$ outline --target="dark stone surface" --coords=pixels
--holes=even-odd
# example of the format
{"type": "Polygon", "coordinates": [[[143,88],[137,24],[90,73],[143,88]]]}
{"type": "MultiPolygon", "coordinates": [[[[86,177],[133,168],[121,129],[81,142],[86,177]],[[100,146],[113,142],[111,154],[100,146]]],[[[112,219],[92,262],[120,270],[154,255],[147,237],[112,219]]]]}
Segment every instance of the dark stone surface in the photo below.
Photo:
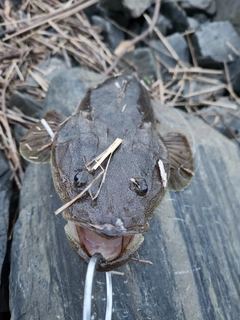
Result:
{"type": "Polygon", "coordinates": [[[106,10],[114,11],[119,12],[124,11],[124,8],[121,0],[117,0],[113,2],[114,1],[108,0],[100,0],[100,6],[106,10]]]}
{"type": "Polygon", "coordinates": [[[92,16],[92,21],[93,25],[95,25],[99,27],[103,30],[104,41],[108,43],[109,47],[114,50],[120,43],[120,42],[124,40],[124,33],[110,22],[103,18],[99,16],[92,16]]]}
{"type": "MultiPolygon", "coordinates": [[[[54,110],[59,112],[67,116],[71,115],[72,113],[77,107],[84,96],[87,88],[92,87],[99,83],[103,77],[95,73],[87,71],[88,70],[78,68],[74,68],[64,72],[60,72],[52,81],[46,96],[45,103],[47,110],[54,110]]],[[[42,115],[43,117],[46,111],[45,110],[42,115]]]]}
{"type": "Polygon", "coordinates": [[[196,13],[191,16],[191,17],[195,19],[201,24],[208,22],[210,22],[209,18],[204,14],[202,13],[196,13]]]}
{"type": "Polygon", "coordinates": [[[4,316],[3,312],[7,312],[9,307],[8,298],[8,290],[9,282],[8,284],[9,266],[9,257],[8,255],[9,237],[8,233],[9,229],[9,218],[10,203],[12,195],[12,182],[10,178],[11,176],[11,172],[9,168],[8,164],[2,151],[0,151],[0,318],[4,316]]]}
{"type": "MultiPolygon", "coordinates": [[[[190,55],[188,45],[184,37],[179,33],[175,33],[170,36],[167,36],[166,39],[178,55],[181,60],[187,64],[189,64],[190,59],[190,55]]],[[[158,50],[154,50],[159,56],[160,60],[166,65],[170,67],[175,67],[177,63],[177,62],[172,56],[167,49],[160,40],[154,40],[150,41],[150,46],[151,44],[152,48],[156,48],[158,50]]]]}
{"type": "MultiPolygon", "coordinates": [[[[8,237],[7,237],[9,222],[9,209],[11,193],[11,188],[12,184],[10,180],[10,177],[11,173],[8,164],[2,151],[0,151],[0,272],[2,269],[2,265],[5,257],[6,251],[7,241],[8,237]]],[[[0,279],[0,283],[1,285],[1,281],[0,279]]]]}
{"type": "MultiPolygon", "coordinates": [[[[38,65],[38,68],[42,70],[42,72],[35,70],[33,72],[43,78],[46,82],[50,82],[57,74],[68,70],[68,68],[63,58],[58,56],[55,56],[40,62],[38,65]]],[[[30,75],[28,78],[28,83],[33,83],[37,84],[37,83],[30,75]]]]}
{"type": "MultiPolygon", "coordinates": [[[[161,33],[165,36],[171,34],[173,29],[173,25],[171,21],[164,15],[160,12],[156,23],[156,26],[161,33]]],[[[148,8],[147,13],[151,19],[153,18],[154,10],[154,5],[152,5],[152,6],[148,8]]],[[[154,32],[150,35],[151,39],[159,39],[156,33],[154,32]]],[[[149,25],[145,20],[144,22],[143,31],[145,31],[149,26],[149,25]]]]}
{"type": "Polygon", "coordinates": [[[177,2],[165,0],[161,2],[161,14],[162,14],[171,21],[173,28],[172,27],[172,32],[179,32],[179,33],[183,32],[189,28],[189,26],[187,18],[185,11],[180,8],[176,3],[177,2]]]}
{"type": "Polygon", "coordinates": [[[237,0],[216,0],[216,14],[214,18],[215,21],[230,21],[233,25],[240,36],[240,26],[239,22],[240,18],[240,2],[237,0]]]}
{"type": "MultiPolygon", "coordinates": [[[[204,100],[216,100],[220,97],[224,95],[226,91],[224,83],[220,83],[216,84],[217,85],[202,82],[194,81],[194,80],[190,82],[189,81],[185,81],[185,85],[183,91],[184,95],[192,95],[191,99],[192,101],[193,102],[198,103],[204,100]],[[199,93],[199,92],[204,92],[200,94],[199,93]],[[213,91],[209,91],[211,90],[215,90],[213,91]]],[[[190,98],[186,99],[189,100],[189,99],[190,98]]]]}
{"type": "Polygon", "coordinates": [[[17,107],[20,110],[26,115],[29,116],[36,118],[39,118],[40,114],[42,113],[43,103],[39,101],[37,101],[31,98],[31,97],[18,92],[16,92],[11,95],[8,105],[11,108],[17,107]]]}
{"type": "Polygon", "coordinates": [[[220,107],[216,105],[201,109],[198,114],[211,126],[220,132],[228,138],[234,140],[239,146],[240,140],[240,128],[239,107],[232,101],[231,101],[226,97],[222,97],[215,102],[217,103],[224,103],[226,106],[226,108],[220,107]]]}
{"type": "Polygon", "coordinates": [[[22,0],[11,0],[12,3],[14,7],[19,8],[21,6],[22,2],[22,0]]]}
{"type": "Polygon", "coordinates": [[[160,14],[157,21],[156,26],[165,37],[170,31],[171,30],[173,29],[173,26],[171,22],[168,18],[161,14],[160,14]]]}
{"type": "Polygon", "coordinates": [[[145,11],[146,9],[150,7],[153,2],[154,4],[154,1],[152,0],[122,0],[123,5],[130,13],[130,14],[133,18],[137,18],[141,16],[145,11]]]}
{"type": "Polygon", "coordinates": [[[200,23],[195,19],[191,17],[188,17],[188,22],[191,29],[195,29],[196,30],[200,25],[200,23]]]}
{"type": "MultiPolygon", "coordinates": [[[[155,103],[154,107],[161,132],[172,131],[183,132],[187,134],[192,144],[195,162],[195,175],[190,185],[185,191],[168,193],[162,203],[155,211],[143,245],[139,251],[140,258],[152,261],[154,265],[149,265],[130,261],[119,270],[124,272],[124,276],[113,275],[113,319],[160,319],[164,320],[221,319],[238,320],[240,311],[238,278],[240,258],[239,246],[240,230],[240,196],[240,156],[238,147],[199,119],[155,103]]],[[[21,194],[20,214],[14,232],[11,262],[10,288],[12,320],[47,319],[80,319],[82,313],[83,291],[86,267],[77,257],[70,247],[64,233],[63,227],[66,223],[61,216],[54,216],[53,211],[61,206],[61,202],[54,189],[49,165],[41,165],[29,164],[21,194]]],[[[55,111],[64,111],[67,116],[74,110],[85,88],[82,82],[86,76],[77,69],[64,73],[65,81],[54,79],[47,96],[47,110],[51,109],[55,105],[55,111]]],[[[94,294],[94,319],[103,319],[105,291],[104,274],[98,274],[94,294]]],[[[90,78],[95,82],[100,79],[92,74],[87,76],[87,84],[90,85],[90,78]]]]}
{"type": "Polygon", "coordinates": [[[14,125],[13,130],[13,134],[16,142],[19,147],[19,145],[20,141],[23,136],[27,131],[28,129],[22,126],[17,124],[18,125],[14,125]]]}
{"type": "Polygon", "coordinates": [[[231,81],[231,83],[233,87],[233,89],[238,96],[240,96],[240,57],[237,57],[236,60],[228,64],[231,81]]]}
{"type": "Polygon", "coordinates": [[[147,8],[149,8],[154,1],[152,0],[117,0],[113,1],[109,0],[100,0],[100,4],[104,9],[112,11],[124,12],[128,13],[131,17],[136,18],[140,17],[147,8]]]}
{"type": "Polygon", "coordinates": [[[230,23],[226,21],[227,22],[216,22],[203,24],[195,33],[192,37],[192,41],[194,48],[198,64],[203,67],[216,68],[220,68],[225,60],[227,62],[236,59],[236,54],[227,44],[228,42],[234,46],[236,50],[240,50],[240,38],[230,23]]]}
{"type": "Polygon", "coordinates": [[[138,48],[133,51],[126,53],[124,57],[124,61],[128,62],[129,66],[133,66],[136,71],[144,78],[145,77],[152,79],[156,79],[156,71],[157,69],[155,59],[153,55],[152,50],[149,48],[146,47],[142,48],[138,48]]]}
{"type": "Polygon", "coordinates": [[[178,2],[185,11],[189,13],[195,12],[199,12],[198,11],[206,13],[208,15],[214,15],[216,11],[216,4],[215,0],[178,0],[178,2]]]}

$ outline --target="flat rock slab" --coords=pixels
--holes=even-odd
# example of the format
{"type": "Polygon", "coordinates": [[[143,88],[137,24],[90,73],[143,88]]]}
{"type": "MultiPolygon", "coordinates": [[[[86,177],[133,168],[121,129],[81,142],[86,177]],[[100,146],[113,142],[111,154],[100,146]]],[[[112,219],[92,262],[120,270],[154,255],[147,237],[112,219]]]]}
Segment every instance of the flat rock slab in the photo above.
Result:
{"type": "Polygon", "coordinates": [[[236,0],[229,0],[226,2],[223,0],[215,0],[216,2],[216,15],[214,16],[214,20],[217,21],[224,21],[226,20],[231,22],[237,31],[240,36],[240,26],[239,22],[240,16],[240,2],[236,0]]]}
{"type": "MultiPolygon", "coordinates": [[[[166,37],[166,39],[182,61],[188,65],[190,60],[190,54],[187,42],[183,36],[179,33],[175,33],[171,35],[166,37]]],[[[171,68],[172,66],[172,68],[176,67],[178,61],[172,57],[170,53],[161,41],[157,40],[151,40],[150,43],[152,47],[155,52],[159,57],[163,64],[171,68]]]]}
{"type": "Polygon", "coordinates": [[[185,11],[190,13],[198,11],[211,15],[215,14],[216,10],[216,5],[215,0],[178,0],[178,2],[185,11]]]}
{"type": "Polygon", "coordinates": [[[218,67],[222,67],[223,62],[227,62],[232,61],[237,58],[236,50],[239,51],[240,49],[240,38],[231,23],[227,21],[218,22],[206,23],[199,27],[196,31],[192,36],[192,40],[198,64],[203,67],[211,67],[209,68],[218,67]],[[234,46],[235,49],[232,49],[231,46],[234,46]]]}
{"type": "MultiPolygon", "coordinates": [[[[10,169],[4,155],[2,151],[0,151],[0,273],[1,273],[4,260],[5,257],[8,238],[9,219],[9,215],[10,199],[12,194],[12,190],[11,173],[10,169]]],[[[2,281],[0,277],[0,286],[2,281]]]]}
{"type": "Polygon", "coordinates": [[[145,10],[149,8],[154,1],[152,0],[115,0],[114,2],[110,0],[100,0],[100,4],[104,9],[112,11],[122,11],[128,13],[131,17],[136,18],[140,17],[144,12],[145,10]]]}
{"type": "Polygon", "coordinates": [[[9,259],[9,252],[8,250],[10,241],[9,240],[9,236],[8,231],[9,233],[10,207],[10,203],[13,192],[12,191],[12,184],[11,177],[12,173],[10,169],[4,154],[0,149],[0,276],[1,274],[0,281],[0,319],[2,312],[8,312],[8,277],[9,271],[8,267],[9,267],[8,263],[9,259]]]}
{"type": "MultiPolygon", "coordinates": [[[[125,276],[113,275],[113,319],[159,319],[163,320],[186,319],[238,319],[240,310],[239,299],[239,273],[240,253],[239,249],[240,229],[240,183],[240,159],[239,150],[236,145],[208,126],[202,120],[173,109],[154,103],[154,107],[159,123],[159,131],[172,131],[186,132],[193,147],[196,172],[190,186],[183,192],[169,192],[160,206],[156,209],[143,245],[139,251],[139,258],[152,261],[153,265],[130,261],[119,269],[125,276]]],[[[63,227],[66,223],[61,216],[54,216],[54,211],[61,206],[61,202],[54,189],[49,165],[30,164],[27,169],[21,196],[20,216],[15,226],[11,260],[10,291],[10,301],[12,320],[47,319],[82,319],[83,292],[86,266],[73,252],[65,236],[63,227]]],[[[64,97],[64,101],[68,100],[66,115],[73,106],[71,100],[78,87],[80,97],[85,88],[83,81],[87,79],[100,80],[91,73],[81,73],[80,68],[64,74],[66,81],[75,75],[74,89],[68,86],[68,90],[61,86],[58,80],[52,82],[49,92],[56,92],[56,82],[59,94],[56,98],[55,108],[58,112],[59,102],[64,97]]],[[[105,279],[103,274],[98,272],[94,292],[93,319],[104,319],[105,301],[105,279]]],[[[53,97],[47,97],[48,101],[54,102],[53,97]]]]}

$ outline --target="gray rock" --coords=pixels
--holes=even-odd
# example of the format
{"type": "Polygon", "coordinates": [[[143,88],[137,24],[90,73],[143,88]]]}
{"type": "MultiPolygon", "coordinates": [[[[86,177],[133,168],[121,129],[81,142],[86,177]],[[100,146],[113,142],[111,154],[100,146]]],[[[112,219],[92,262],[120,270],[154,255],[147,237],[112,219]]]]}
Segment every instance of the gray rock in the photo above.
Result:
{"type": "Polygon", "coordinates": [[[1,25],[0,27],[0,39],[4,38],[5,34],[5,30],[1,25]]]}
{"type": "MultiPolygon", "coordinates": [[[[240,260],[239,246],[240,230],[240,202],[239,198],[240,160],[238,147],[197,118],[159,104],[154,104],[157,120],[165,130],[185,132],[193,143],[193,148],[196,172],[191,184],[184,192],[169,192],[162,204],[155,211],[143,245],[139,251],[139,257],[154,262],[150,265],[131,261],[119,269],[124,272],[124,276],[113,275],[113,319],[158,319],[167,320],[218,319],[220,314],[223,318],[237,319],[240,311],[238,295],[237,278],[240,260]]],[[[26,172],[24,185],[21,194],[20,214],[14,232],[10,280],[11,316],[13,320],[46,319],[81,319],[83,299],[83,290],[86,268],[71,249],[65,236],[63,228],[66,222],[59,216],[54,216],[53,211],[61,206],[61,202],[54,189],[49,165],[40,165],[30,164],[26,172]]],[[[58,89],[62,98],[65,94],[70,101],[78,90],[83,94],[83,74],[77,78],[78,70],[65,72],[66,81],[59,88],[59,83],[54,81],[50,87],[52,94],[58,89]],[[65,89],[67,78],[72,85],[65,89]],[[72,79],[74,74],[76,80],[74,89],[72,79]]],[[[94,292],[94,319],[103,319],[105,306],[103,302],[105,298],[104,275],[98,272],[94,292]]],[[[56,109],[61,112],[63,104],[59,105],[60,98],[55,95],[48,100],[52,102],[47,107],[51,110],[54,96],[56,109]]],[[[66,106],[68,115],[72,110],[75,100],[66,106]]],[[[91,75],[86,82],[90,85],[90,78],[95,82],[100,79],[91,75]]]]}
{"type": "MultiPolygon", "coordinates": [[[[156,26],[161,33],[165,36],[172,33],[173,27],[173,25],[171,21],[164,15],[160,12],[156,23],[156,26]]],[[[154,13],[154,6],[151,6],[147,11],[148,15],[152,18],[154,13]]],[[[145,21],[142,30],[142,32],[149,28],[149,24],[145,21]]],[[[154,31],[150,36],[152,40],[153,39],[158,39],[158,37],[154,31]]],[[[131,25],[131,29],[132,31],[132,27],[131,25]]]]}
{"type": "Polygon", "coordinates": [[[208,22],[211,22],[207,16],[205,14],[201,13],[196,13],[191,16],[191,17],[195,19],[201,24],[208,22]]]}
{"type": "Polygon", "coordinates": [[[132,17],[137,18],[141,16],[147,8],[149,8],[154,1],[155,0],[117,0],[113,1],[109,0],[100,0],[100,6],[107,10],[114,11],[124,12],[124,11],[132,17]]]}
{"type": "Polygon", "coordinates": [[[232,101],[230,101],[228,97],[222,97],[215,102],[220,104],[224,103],[226,105],[226,108],[217,106],[210,106],[206,108],[201,109],[198,114],[210,125],[228,138],[236,142],[239,147],[240,141],[240,124],[239,111],[239,107],[232,101]],[[236,108],[235,110],[232,108],[236,108]]]}
{"type": "Polygon", "coordinates": [[[231,82],[234,90],[237,95],[240,96],[240,57],[237,57],[236,60],[230,63],[229,62],[228,68],[229,66],[229,71],[231,79],[231,82]]]}
{"type": "Polygon", "coordinates": [[[106,10],[118,12],[120,12],[124,11],[124,6],[123,8],[122,0],[117,0],[113,2],[114,1],[108,0],[100,0],[100,6],[106,10]]]}
{"type": "Polygon", "coordinates": [[[92,21],[93,25],[95,25],[101,28],[102,28],[103,32],[104,40],[109,44],[110,48],[114,50],[120,43],[120,42],[124,40],[124,33],[110,22],[103,18],[99,16],[92,16],[92,21]]]}
{"type": "Polygon", "coordinates": [[[91,6],[90,6],[84,10],[84,12],[89,20],[90,22],[91,24],[92,22],[92,17],[97,15],[98,16],[102,16],[102,15],[104,12],[105,11],[101,8],[100,7],[98,3],[96,4],[95,4],[91,6]]]}
{"type": "MultiPolygon", "coordinates": [[[[84,96],[87,88],[94,86],[104,78],[102,76],[84,69],[74,68],[67,71],[61,72],[52,80],[51,85],[47,93],[45,101],[46,106],[48,111],[55,110],[67,116],[71,115],[72,113],[77,107],[84,96]]],[[[44,110],[42,116],[45,114],[46,110],[44,110]]]]}
{"type": "MultiPolygon", "coordinates": [[[[175,33],[170,36],[165,37],[169,43],[178,55],[179,57],[184,63],[189,64],[190,59],[190,55],[188,45],[184,37],[179,33],[175,33]]],[[[177,63],[177,62],[172,56],[160,40],[153,40],[149,42],[151,46],[154,50],[159,56],[160,60],[164,62],[163,63],[169,67],[175,67],[177,63]]]]}
{"type": "MultiPolygon", "coordinates": [[[[8,233],[9,219],[9,210],[10,202],[12,183],[10,179],[11,173],[8,164],[2,151],[0,151],[0,270],[1,272],[3,262],[6,252],[6,247],[8,238],[7,233],[8,233]]],[[[0,280],[0,285],[1,283],[1,278],[0,280]]]]}
{"type": "MultiPolygon", "coordinates": [[[[204,100],[215,100],[224,95],[225,91],[226,91],[224,83],[215,84],[217,85],[201,82],[195,81],[191,81],[191,84],[188,80],[187,82],[186,80],[185,85],[183,92],[186,96],[192,95],[191,99],[193,103],[198,103],[204,100]],[[203,92],[205,93],[198,94],[198,92],[203,92]]],[[[188,102],[189,98],[187,98],[188,102]]]]}
{"type": "Polygon", "coordinates": [[[191,17],[186,18],[188,19],[188,22],[191,29],[195,29],[196,30],[200,25],[200,23],[195,19],[191,17]]]}
{"type": "Polygon", "coordinates": [[[240,23],[239,25],[240,17],[240,2],[237,0],[228,0],[227,2],[222,0],[215,0],[216,2],[216,8],[217,8],[215,17],[214,18],[215,21],[230,21],[233,25],[240,36],[240,23]]]}
{"type": "Polygon", "coordinates": [[[139,17],[144,13],[147,8],[149,8],[154,1],[155,0],[122,0],[123,6],[129,11],[131,16],[134,18],[138,18],[139,17]]]}
{"type": "Polygon", "coordinates": [[[227,22],[219,22],[207,23],[201,26],[195,33],[192,37],[192,41],[198,63],[201,67],[220,68],[224,61],[231,61],[236,58],[236,54],[230,46],[234,46],[236,50],[240,51],[240,38],[230,23],[226,21],[227,22]]]}
{"type": "Polygon", "coordinates": [[[125,57],[124,55],[124,60],[126,63],[127,61],[129,66],[133,66],[135,71],[137,71],[142,78],[146,77],[152,79],[156,79],[156,71],[157,69],[155,59],[154,57],[151,49],[146,47],[147,48],[138,48],[131,52],[126,53],[125,57]]]}
{"type": "Polygon", "coordinates": [[[31,117],[38,118],[39,118],[41,113],[42,113],[43,103],[39,101],[32,99],[30,96],[22,94],[18,92],[14,92],[10,98],[8,105],[11,108],[17,107],[19,109],[26,115],[31,117]]]}
{"type": "MultiPolygon", "coordinates": [[[[42,72],[35,70],[33,72],[43,78],[46,82],[50,82],[58,73],[66,71],[69,69],[63,59],[58,57],[52,57],[49,59],[47,59],[39,63],[38,66],[42,71],[42,72]]],[[[27,81],[29,82],[27,83],[32,83],[37,84],[37,82],[30,76],[27,81]]]]}
{"type": "MultiPolygon", "coordinates": [[[[12,195],[12,183],[10,178],[11,176],[11,171],[4,155],[2,151],[0,151],[0,274],[3,272],[2,268],[6,253],[8,239],[9,217],[10,200],[12,195]]],[[[3,307],[2,304],[6,298],[4,289],[7,289],[6,285],[8,285],[6,278],[0,276],[0,313],[3,307]]]]}
{"type": "MultiPolygon", "coordinates": [[[[171,21],[165,16],[161,14],[160,14],[157,21],[156,26],[161,33],[165,36],[172,33],[173,27],[173,25],[171,21]]],[[[156,33],[154,31],[151,36],[151,39],[159,39],[156,33]]],[[[146,21],[144,28],[146,30],[149,26],[146,21]]]]}
{"type": "Polygon", "coordinates": [[[172,32],[182,32],[186,31],[189,27],[188,21],[187,18],[185,11],[180,8],[174,1],[170,1],[166,0],[162,2],[161,7],[161,14],[162,14],[171,21],[173,28],[172,27],[172,32]]]}
{"type": "Polygon", "coordinates": [[[180,4],[182,8],[188,12],[192,12],[201,11],[209,15],[214,15],[216,11],[216,4],[215,0],[178,0],[179,5],[180,4]]]}
{"type": "Polygon", "coordinates": [[[23,136],[28,130],[28,129],[20,125],[14,125],[13,130],[13,134],[16,142],[19,147],[19,145],[20,141],[23,136]]]}
{"type": "Polygon", "coordinates": [[[19,8],[21,5],[22,4],[22,0],[11,0],[12,4],[17,8],[19,8]]]}
{"type": "Polygon", "coordinates": [[[173,28],[171,21],[166,17],[164,15],[160,14],[157,21],[156,26],[161,32],[164,36],[168,34],[170,30],[174,29],[173,28]]]}

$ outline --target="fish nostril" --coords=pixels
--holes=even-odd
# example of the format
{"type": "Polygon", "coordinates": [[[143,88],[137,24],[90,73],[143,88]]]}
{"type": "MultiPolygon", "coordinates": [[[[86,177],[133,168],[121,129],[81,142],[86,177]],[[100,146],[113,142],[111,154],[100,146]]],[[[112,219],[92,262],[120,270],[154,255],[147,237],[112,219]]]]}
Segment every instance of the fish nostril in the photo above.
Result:
{"type": "Polygon", "coordinates": [[[74,186],[79,188],[85,186],[88,182],[88,173],[85,171],[81,171],[76,174],[75,173],[74,180],[74,186]]]}
{"type": "Polygon", "coordinates": [[[142,196],[146,195],[148,190],[148,186],[145,179],[143,178],[131,178],[130,188],[131,190],[136,192],[138,194],[136,195],[142,196]]]}

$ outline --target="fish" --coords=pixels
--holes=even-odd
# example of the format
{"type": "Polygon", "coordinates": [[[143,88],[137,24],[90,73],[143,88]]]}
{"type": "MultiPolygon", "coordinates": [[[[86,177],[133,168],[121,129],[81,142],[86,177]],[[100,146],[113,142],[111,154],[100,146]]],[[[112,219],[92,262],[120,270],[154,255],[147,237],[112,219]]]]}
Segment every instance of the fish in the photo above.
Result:
{"type": "Polygon", "coordinates": [[[69,118],[54,111],[50,111],[23,136],[20,143],[20,154],[29,161],[37,163],[46,163],[50,162],[54,186],[64,205],[57,212],[63,211],[63,217],[67,222],[65,229],[66,236],[75,253],[87,264],[94,253],[101,253],[103,257],[98,266],[97,271],[110,271],[126,263],[140,248],[144,240],[144,233],[149,230],[149,222],[155,209],[162,201],[168,189],[178,191],[182,190],[188,186],[194,174],[194,166],[192,152],[188,141],[185,135],[175,132],[171,132],[161,136],[157,130],[156,121],[149,93],[142,81],[136,74],[123,73],[106,79],[94,88],[89,89],[74,113],[69,118]]]}

